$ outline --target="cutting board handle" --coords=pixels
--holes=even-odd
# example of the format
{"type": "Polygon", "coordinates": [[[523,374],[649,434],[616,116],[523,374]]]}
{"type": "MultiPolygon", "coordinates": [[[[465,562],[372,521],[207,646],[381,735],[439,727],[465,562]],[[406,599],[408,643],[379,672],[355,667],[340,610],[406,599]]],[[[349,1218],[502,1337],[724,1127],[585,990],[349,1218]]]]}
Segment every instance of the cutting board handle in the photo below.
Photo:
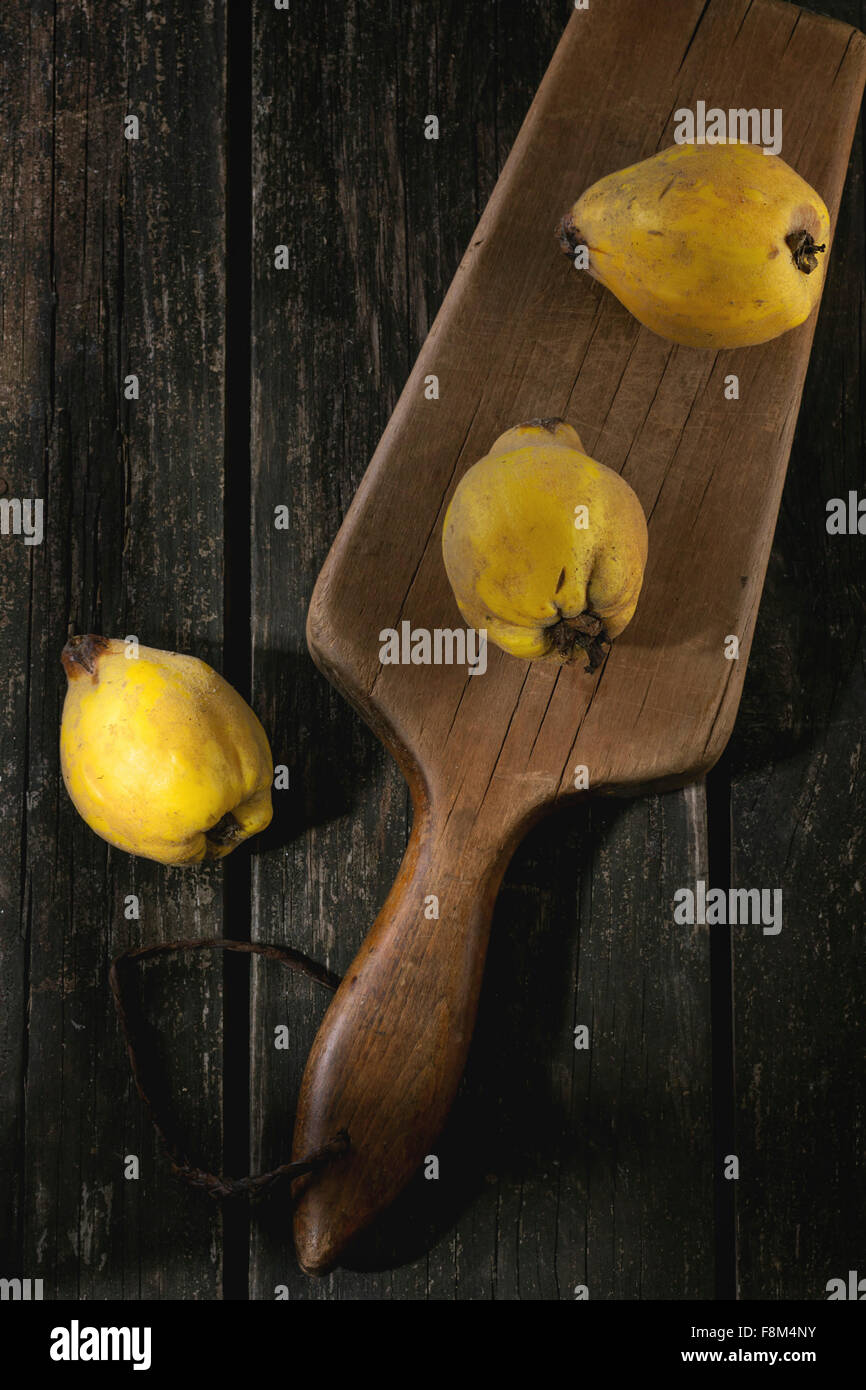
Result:
{"type": "Polygon", "coordinates": [[[398,1194],[432,1152],[460,1082],[474,1025],[495,896],[511,851],[504,851],[502,826],[486,857],[474,847],[468,872],[466,845],[456,845],[445,814],[437,815],[423,802],[416,810],[411,838],[395,884],[328,1010],[307,1061],[297,1110],[294,1153],[310,1153],[341,1130],[349,1131],[349,1152],[296,1184],[295,1239],[299,1263],[308,1273],[324,1273],[338,1262],[351,1241],[398,1194]]]}

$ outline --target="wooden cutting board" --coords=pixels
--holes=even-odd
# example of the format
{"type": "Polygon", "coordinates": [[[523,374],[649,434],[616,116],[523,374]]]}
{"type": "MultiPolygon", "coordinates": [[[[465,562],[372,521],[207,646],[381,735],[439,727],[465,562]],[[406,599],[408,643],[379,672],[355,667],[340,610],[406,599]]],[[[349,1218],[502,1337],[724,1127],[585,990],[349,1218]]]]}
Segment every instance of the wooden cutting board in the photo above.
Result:
{"type": "Polygon", "coordinates": [[[774,0],[590,0],[570,21],[466,254],[318,580],[309,611],[308,640],[315,661],[390,748],[411,784],[416,817],[398,880],[326,1015],[307,1063],[296,1122],[295,1155],[310,1153],[345,1128],[351,1144],[346,1155],[298,1184],[295,1231],[299,1261],[309,1272],[323,1272],[341,1260],[355,1236],[391,1201],[434,1149],[464,1066],[473,1027],[493,904],[507,861],[531,822],[575,790],[575,768],[587,768],[590,792],[625,794],[680,785],[708,772],[729,739],[739,701],[815,325],[810,322],[762,347],[715,353],[673,346],[640,327],[609,293],[571,267],[554,236],[558,222],[580,193],[598,178],[671,145],[677,109],[758,107],[783,110],[783,158],[823,195],[835,223],[866,72],[866,41],[859,32],[774,0]],[[637,614],[599,672],[518,661],[489,645],[487,672],[473,677],[459,665],[381,665],[383,629],[447,629],[462,626],[440,558],[442,518],[457,482],[503,430],[525,419],[561,416],[577,428],[587,452],[628,479],[649,517],[649,561],[637,614]],[[739,660],[726,658],[726,640],[739,638],[739,660]],[[739,380],[739,399],[724,390],[732,374],[739,380]],[[435,375],[439,399],[424,388],[435,375]]]}

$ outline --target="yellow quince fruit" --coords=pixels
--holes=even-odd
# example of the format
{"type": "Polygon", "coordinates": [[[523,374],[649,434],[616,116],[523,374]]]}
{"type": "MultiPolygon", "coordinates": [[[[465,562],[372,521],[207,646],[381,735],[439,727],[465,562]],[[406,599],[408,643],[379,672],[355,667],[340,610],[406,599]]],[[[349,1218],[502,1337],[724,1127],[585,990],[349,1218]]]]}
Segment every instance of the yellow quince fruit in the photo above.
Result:
{"type": "Polygon", "coordinates": [[[606,176],[583,193],[560,225],[560,242],[571,257],[584,246],[588,272],[610,290],[643,325],[675,343],[712,349],[736,348],[765,342],[805,322],[820,299],[830,230],[829,212],[819,194],[779,157],[747,143],[731,142],[713,145],[677,144],[642,162],[606,176]]]}
{"type": "Polygon", "coordinates": [[[241,842],[266,827],[271,819],[272,759],[267,737],[255,714],[237,692],[209,666],[195,658],[92,635],[70,638],[61,657],[68,681],[60,735],[61,765],[67,790],[80,815],[99,836],[122,850],[167,864],[184,865],[225,856],[241,842]]]}
{"type": "Polygon", "coordinates": [[[471,627],[486,630],[490,641],[519,658],[570,661],[582,652],[588,657],[587,672],[596,669],[635,613],[647,556],[647,528],[643,509],[633,490],[618,474],[587,456],[576,431],[560,419],[533,420],[501,434],[487,455],[469,469],[460,482],[446,511],[442,539],[445,568],[461,614],[471,627]]]}

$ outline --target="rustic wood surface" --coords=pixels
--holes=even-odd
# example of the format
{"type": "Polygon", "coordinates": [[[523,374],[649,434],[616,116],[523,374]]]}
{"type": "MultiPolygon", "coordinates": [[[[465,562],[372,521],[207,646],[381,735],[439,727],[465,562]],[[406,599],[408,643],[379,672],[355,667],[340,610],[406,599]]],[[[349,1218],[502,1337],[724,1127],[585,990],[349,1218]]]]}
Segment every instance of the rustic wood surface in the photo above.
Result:
{"type": "MultiPolygon", "coordinates": [[[[7,5],[2,14],[3,110],[12,116],[3,143],[3,204],[8,210],[3,247],[2,438],[7,497],[40,496],[45,502],[45,541],[25,550],[19,537],[3,536],[3,639],[10,707],[3,731],[4,995],[9,992],[13,1050],[3,1055],[3,1269],[10,1274],[44,1278],[45,1297],[216,1298],[220,1291],[220,1213],[171,1179],[134,1091],[106,983],[113,954],[139,940],[222,934],[220,875],[213,869],[186,875],[109,849],[78,819],[59,777],[58,730],[65,683],[58,656],[69,632],[95,631],[195,653],[219,665],[222,644],[223,176],[222,160],[224,44],[221,4],[192,17],[180,3],[149,10],[101,3],[89,8],[7,5]],[[124,139],[124,117],[139,115],[140,140],[124,139]],[[140,1158],[140,1180],[124,1179],[125,1156],[140,1158]],[[124,378],[139,375],[140,399],[125,400],[124,378]],[[129,894],[140,899],[139,921],[124,916],[129,894]]],[[[163,1026],[162,1063],[172,1079],[192,1151],[220,1156],[222,1075],[220,997],[222,962],[202,958],[185,970],[172,968],[144,991],[163,1026]]]]}
{"type": "MultiPolygon", "coordinates": [[[[293,1299],[570,1298],[582,1282],[596,1299],[730,1296],[737,1256],[742,1297],[823,1296],[826,1280],[862,1263],[862,842],[862,540],[825,535],[824,501],[862,485],[863,155],[855,146],[738,723],[726,759],[709,777],[709,835],[702,788],[565,810],[533,831],[515,855],[498,899],[475,1039],[463,1085],[440,1145],[441,1181],[417,1181],[359,1254],[358,1267],[312,1281],[297,1270],[285,1193],[224,1214],[171,1179],[134,1095],[107,990],[108,959],[125,945],[174,936],[246,935],[245,880],[256,938],[290,943],[344,972],[394,880],[412,820],[406,784],[388,754],[309,662],[302,633],[312,585],[463,254],[571,11],[570,4],[292,6],[247,8],[253,31],[253,258],[251,574],[245,577],[236,513],[223,520],[224,489],[236,509],[246,487],[243,460],[224,452],[224,236],[225,18],[222,6],[98,4],[72,12],[14,1],[0,16],[0,77],[9,130],[0,147],[4,207],[0,387],[4,495],[47,498],[43,546],[1,537],[6,714],[0,734],[3,799],[0,963],[0,1274],[45,1278],[47,1298],[272,1298],[282,1285],[293,1299]],[[222,660],[226,537],[230,610],[252,609],[251,642],[228,631],[233,673],[252,661],[254,702],[292,779],[268,833],[224,867],[173,872],[108,851],[78,820],[58,779],[59,651],[70,628],[90,627],[222,660]],[[671,891],[707,874],[785,889],[786,927],[777,939],[738,934],[733,950],[736,1116],[725,1004],[732,959],[724,936],[670,930],[671,891]],[[731,1185],[719,1181],[719,1155],[741,1155],[735,1248],[731,1185]],[[121,127],[128,110],[142,116],[142,139],[129,149],[121,127]],[[593,1022],[593,1053],[573,1050],[573,1027],[593,1022]],[[122,378],[140,370],[142,399],[123,401],[122,378]],[[122,1179],[126,1153],[141,1155],[141,1181],[122,1179]],[[275,244],[291,247],[291,271],[273,271],[275,244]],[[429,111],[442,122],[438,144],[420,136],[429,111]],[[290,530],[274,531],[273,506],[290,506],[290,530]],[[127,894],[141,896],[141,921],[123,918],[127,894]]],[[[246,1142],[236,1105],[224,1135],[220,1097],[249,1066],[251,1170],[286,1159],[303,1062],[330,996],[270,964],[253,963],[249,1039],[222,1055],[221,1005],[242,1016],[244,979],[221,989],[223,965],[200,957],[147,977],[145,993],[191,1154],[216,1168],[246,1142]],[[291,1024],[290,1050],[273,1048],[274,1026],[291,1024]]],[[[827,0],[810,8],[864,28],[857,0],[827,0]]]]}
{"type": "MultiPolygon", "coordinates": [[[[737,1192],[739,1291],[742,1298],[820,1298],[828,1280],[863,1270],[866,1124],[863,1059],[866,1048],[864,940],[866,857],[864,850],[864,614],[866,607],[863,536],[830,536],[826,529],[826,500],[864,494],[864,363],[866,356],[864,305],[864,193],[862,136],[858,134],[837,227],[834,260],[824,299],[739,720],[718,776],[729,789],[733,828],[731,882],[783,887],[785,928],[775,939],[735,929],[733,947],[737,1108],[736,1147],[743,1169],[737,1192]]],[[[864,27],[866,8],[852,0],[831,7],[836,17],[864,27]]]]}
{"type": "Polygon", "coordinates": [[[672,144],[675,112],[707,95],[727,111],[745,89],[757,108],[785,111],[784,151],[793,166],[820,191],[835,217],[866,75],[866,40],[847,28],[756,0],[744,21],[738,0],[677,0],[660,13],[635,0],[574,14],[314,589],[307,634],[316,662],[390,746],[411,783],[415,810],[413,835],[401,873],[316,1037],[302,1084],[295,1139],[298,1158],[345,1129],[353,1140],[347,1154],[303,1182],[294,1228],[301,1266],[318,1273],[342,1259],[353,1238],[387,1205],[433,1149],[462,1073],[473,1024],[492,906],[504,866],[533,816],[573,794],[574,767],[588,768],[591,790],[622,794],[692,780],[714,765],[733,727],[816,319],[761,348],[716,352],[673,347],[639,325],[608,293],[573,276],[550,234],[563,210],[605,171],[633,163],[672,144]],[[649,523],[649,561],[637,614],[595,676],[578,660],[566,666],[516,661],[490,645],[486,673],[473,680],[463,665],[379,664],[383,628],[448,629],[458,618],[440,553],[443,517],[462,475],[503,430],[527,418],[561,416],[577,427],[590,455],[619,468],[642,502],[649,523]],[[815,129],[810,108],[796,101],[807,65],[828,138],[815,129]],[[729,661],[724,647],[731,632],[740,640],[740,659],[729,661]],[[739,379],[739,400],[724,392],[730,372],[739,379]],[[629,124],[624,126],[620,96],[629,95],[629,124]],[[437,400],[424,391],[432,376],[440,384],[437,400]],[[629,43],[642,51],[636,72],[629,43]]]}

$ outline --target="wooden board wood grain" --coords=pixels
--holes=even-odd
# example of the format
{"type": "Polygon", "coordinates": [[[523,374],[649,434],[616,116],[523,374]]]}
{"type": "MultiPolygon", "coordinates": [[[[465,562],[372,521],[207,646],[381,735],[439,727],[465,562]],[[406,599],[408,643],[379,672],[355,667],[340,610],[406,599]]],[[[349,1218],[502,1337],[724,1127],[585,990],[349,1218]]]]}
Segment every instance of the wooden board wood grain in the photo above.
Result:
{"type": "MultiPolygon", "coordinates": [[[[3,7],[0,40],[3,88],[2,198],[8,221],[2,248],[3,297],[0,411],[7,496],[43,498],[46,534],[40,546],[4,534],[0,551],[5,599],[1,638],[11,700],[10,740],[3,755],[2,851],[11,860],[4,873],[2,987],[13,999],[14,1048],[3,1052],[3,1275],[42,1278],[45,1299],[217,1298],[220,1290],[219,1213],[178,1186],[134,1090],[108,986],[111,955],[143,940],[221,934],[220,869],[188,875],[111,850],[79,820],[60,779],[57,736],[65,684],[58,655],[70,631],[93,630],[200,655],[219,666],[222,637],[224,208],[223,166],[224,9],[221,3],[194,12],[172,3],[145,10],[129,2],[60,7],[15,3],[3,7]],[[138,142],[124,139],[124,118],[132,112],[141,122],[138,142]],[[123,1175],[129,1153],[141,1161],[139,1182],[123,1175]],[[125,376],[139,376],[139,400],[125,399],[125,376]],[[138,919],[127,914],[131,894],[140,902],[138,919]]],[[[199,968],[165,971],[161,988],[147,990],[183,1132],[192,1152],[219,1163],[221,1139],[221,961],[202,958],[199,968]]]]}
{"type": "Polygon", "coordinates": [[[390,988],[423,978],[429,989],[410,990],[389,1014],[361,1009],[350,1028],[339,1023],[355,969],[321,1032],[306,1075],[296,1141],[301,1148],[355,1116],[358,1149],[305,1189],[297,1225],[303,1263],[323,1268],[390,1197],[445,1116],[468,1044],[491,903],[512,846],[535,814],[570,791],[573,765],[587,764],[594,789],[624,792],[687,781],[712,766],[725,744],[736,711],[815,321],[761,349],[714,354],[672,347],[637,326],[611,297],[578,281],[556,253],[551,230],[577,193],[599,176],[670,144],[674,111],[701,98],[714,105],[783,108],[786,160],[819,189],[835,215],[864,77],[863,36],[772,0],[671,3],[661,15],[623,0],[575,14],[320,578],[310,611],[310,646],[325,671],[388,743],[412,781],[417,823],[404,870],[367,950],[404,951],[390,988]],[[535,415],[563,415],[579,428],[588,451],[629,478],[650,516],[650,561],[638,615],[595,681],[577,669],[530,668],[493,651],[488,675],[475,681],[458,668],[378,668],[379,631],[408,619],[415,627],[452,627],[456,616],[439,557],[439,529],[454,484],[503,427],[535,415]],[[458,923],[448,984],[429,968],[437,950],[404,893],[418,870],[440,886],[446,918],[458,923]],[[400,1014],[425,1036],[412,1065],[396,1062],[407,1035],[394,1026],[396,1079],[375,1058],[377,1042],[400,1014]],[[369,1137],[386,1129],[400,1151],[384,1162],[369,1137]],[[725,400],[723,382],[732,371],[740,378],[740,401],[725,400]],[[432,372],[440,379],[440,401],[425,400],[423,379],[432,372]],[[740,636],[740,662],[724,660],[726,634],[740,636]],[[376,1072],[391,1097],[370,1094],[376,1072]],[[340,1085],[324,1084],[336,1063],[340,1085]]]}
{"type": "MultiPolygon", "coordinates": [[[[317,572],[499,173],[562,32],[562,19],[542,0],[430,10],[394,0],[353,12],[334,2],[285,14],[255,10],[255,201],[253,453],[255,705],[274,734],[275,759],[291,765],[291,788],[275,794],[275,824],[253,847],[253,930],[257,939],[291,944],[345,973],[396,874],[410,823],[406,782],[381,745],[308,661],[302,634],[317,572]],[[294,228],[292,274],[274,271],[271,247],[294,228]],[[272,527],[273,506],[292,500],[287,530],[272,527]],[[440,141],[424,140],[424,115],[439,113],[440,141]]],[[[296,1268],[287,1204],[275,1199],[258,1207],[253,1226],[250,1297],[271,1300],[278,1284],[295,1300],[572,1299],[575,1285],[587,1282],[593,1298],[710,1297],[714,1291],[707,942],[649,930],[678,884],[692,882],[707,862],[701,790],[690,788],[631,803],[574,805],[527,837],[511,864],[497,903],[478,1021],[464,1082],[436,1149],[442,1164],[438,1183],[418,1179],[353,1252],[352,1266],[313,1281],[296,1268]],[[574,1022],[595,1017],[596,1048],[575,1051],[574,1022]],[[678,1058],[688,1019],[688,1077],[678,1058]]],[[[252,1045],[253,1170],[262,1171],[286,1159],[304,1061],[331,997],[308,981],[253,960],[252,1045]],[[270,1042],[277,1022],[290,1028],[290,1047],[277,1052],[270,1042]]]]}

